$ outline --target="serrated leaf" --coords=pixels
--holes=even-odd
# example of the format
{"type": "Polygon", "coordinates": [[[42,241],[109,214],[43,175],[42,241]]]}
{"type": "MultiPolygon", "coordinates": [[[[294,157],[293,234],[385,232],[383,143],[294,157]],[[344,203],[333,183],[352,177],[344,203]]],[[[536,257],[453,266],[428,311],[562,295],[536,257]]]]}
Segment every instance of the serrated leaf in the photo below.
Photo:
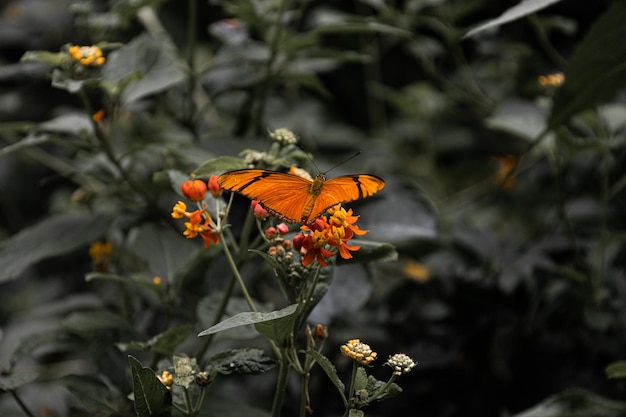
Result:
{"type": "Polygon", "coordinates": [[[8,375],[0,375],[0,389],[4,391],[14,390],[19,387],[27,384],[35,380],[40,375],[36,372],[31,370],[24,370],[15,372],[8,375]]]}
{"type": "Polygon", "coordinates": [[[354,409],[350,409],[349,412],[348,417],[364,417],[364,413],[362,410],[354,409]]]}
{"type": "Polygon", "coordinates": [[[246,162],[240,158],[228,156],[223,156],[206,161],[199,167],[193,173],[196,178],[201,178],[206,179],[215,174],[227,171],[246,168],[247,166],[246,162]]]}
{"type": "Polygon", "coordinates": [[[470,37],[485,30],[505,24],[521,18],[545,8],[562,0],[523,0],[514,6],[508,9],[498,17],[480,25],[467,32],[462,38],[462,39],[470,37]]]}
{"type": "Polygon", "coordinates": [[[198,336],[204,336],[216,333],[236,327],[265,322],[282,318],[291,315],[296,311],[297,305],[293,304],[280,310],[266,313],[256,312],[242,312],[219,323],[199,333],[198,336]]]}
{"type": "Polygon", "coordinates": [[[319,365],[326,374],[332,383],[336,388],[343,400],[344,404],[348,402],[345,397],[345,386],[341,380],[340,380],[335,367],[330,361],[329,359],[322,355],[318,352],[313,350],[309,350],[305,353],[314,359],[317,364],[319,365]]]}
{"type": "Polygon", "coordinates": [[[91,213],[73,213],[52,216],[33,226],[24,230],[5,241],[0,252],[0,283],[16,278],[28,267],[41,260],[70,252],[82,246],[89,244],[102,236],[108,228],[110,217],[103,215],[91,213]]]}
{"type": "Polygon", "coordinates": [[[559,89],[556,96],[548,124],[550,128],[557,127],[579,112],[593,107],[612,98],[620,90],[626,87],[626,29],[626,2],[618,1],[600,17],[596,21],[583,40],[576,49],[565,72],[565,82],[559,89]]]}
{"type": "Polygon", "coordinates": [[[207,362],[206,371],[216,370],[224,374],[228,374],[233,373],[255,375],[269,371],[277,365],[276,360],[266,356],[262,350],[250,348],[244,348],[240,349],[231,349],[212,356],[207,362]]]}
{"type": "Polygon", "coordinates": [[[135,411],[138,417],[163,416],[167,416],[171,414],[171,396],[170,392],[159,380],[153,370],[142,366],[140,362],[130,354],[128,357],[131,368],[133,387],[135,411]]]}
{"type": "Polygon", "coordinates": [[[626,378],[626,361],[619,361],[609,364],[605,369],[608,378],[612,379],[617,378],[626,378]]]}

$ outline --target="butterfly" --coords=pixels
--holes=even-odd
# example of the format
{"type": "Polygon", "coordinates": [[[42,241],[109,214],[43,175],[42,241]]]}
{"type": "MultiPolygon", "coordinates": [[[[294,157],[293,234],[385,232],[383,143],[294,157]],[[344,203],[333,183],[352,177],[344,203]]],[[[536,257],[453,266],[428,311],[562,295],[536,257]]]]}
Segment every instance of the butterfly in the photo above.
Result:
{"type": "Polygon", "coordinates": [[[241,194],[247,197],[258,201],[272,215],[286,222],[301,222],[305,224],[309,224],[322,215],[327,209],[340,203],[345,203],[365,198],[378,192],[384,188],[385,182],[376,176],[364,174],[339,176],[326,180],[325,174],[318,174],[315,179],[308,179],[296,175],[260,169],[244,169],[227,172],[219,176],[218,183],[223,189],[241,194]]]}

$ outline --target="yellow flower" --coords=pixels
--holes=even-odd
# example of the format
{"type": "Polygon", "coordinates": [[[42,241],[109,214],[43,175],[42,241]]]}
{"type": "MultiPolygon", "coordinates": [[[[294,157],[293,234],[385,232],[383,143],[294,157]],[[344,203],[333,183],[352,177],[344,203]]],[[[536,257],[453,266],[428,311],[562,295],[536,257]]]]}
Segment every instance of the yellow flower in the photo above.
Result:
{"type": "Polygon", "coordinates": [[[97,241],[92,243],[89,249],[89,255],[93,262],[97,271],[101,272],[105,272],[108,270],[108,266],[111,259],[113,250],[111,242],[101,242],[97,241]]]}
{"type": "Polygon", "coordinates": [[[72,45],[68,51],[73,60],[79,63],[84,66],[102,66],[105,62],[105,58],[100,48],[96,46],[84,46],[72,45]]]}
{"type": "Polygon", "coordinates": [[[173,208],[173,210],[171,214],[171,217],[175,219],[180,219],[188,216],[188,212],[187,214],[186,209],[187,208],[185,203],[181,201],[178,201],[173,208]]]}
{"type": "Polygon", "coordinates": [[[173,376],[169,371],[165,370],[163,371],[162,371],[161,375],[156,375],[157,377],[164,386],[169,390],[173,384],[173,376]]]}
{"type": "Polygon", "coordinates": [[[372,363],[377,357],[377,353],[371,350],[368,344],[361,343],[359,339],[351,339],[346,344],[341,346],[342,353],[346,356],[359,363],[363,365],[368,365],[372,363]]]}
{"type": "Polygon", "coordinates": [[[540,75],[537,80],[539,84],[543,87],[558,87],[564,83],[565,79],[565,75],[561,72],[547,75],[540,75]]]}

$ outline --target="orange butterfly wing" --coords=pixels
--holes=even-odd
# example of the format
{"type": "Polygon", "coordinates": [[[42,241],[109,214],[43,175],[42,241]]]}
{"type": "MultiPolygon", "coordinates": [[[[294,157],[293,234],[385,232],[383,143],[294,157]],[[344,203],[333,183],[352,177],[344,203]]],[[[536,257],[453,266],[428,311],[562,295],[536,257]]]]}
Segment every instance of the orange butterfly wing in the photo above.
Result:
{"type": "Polygon", "coordinates": [[[309,221],[314,220],[322,214],[329,208],[340,203],[346,203],[366,198],[375,194],[384,188],[385,182],[381,179],[375,176],[363,174],[357,175],[348,175],[335,177],[325,181],[321,192],[315,201],[309,217],[309,221]]]}
{"type": "Polygon", "coordinates": [[[295,175],[259,169],[244,169],[223,173],[218,179],[219,185],[224,189],[242,194],[249,198],[258,200],[264,208],[274,216],[288,222],[300,222],[303,210],[312,198],[310,191],[312,181],[295,175]]]}
{"type": "Polygon", "coordinates": [[[377,177],[365,174],[340,176],[325,181],[323,175],[318,176],[315,181],[308,180],[295,175],[259,169],[246,169],[227,172],[221,175],[218,180],[221,187],[227,190],[240,193],[252,199],[258,200],[271,214],[285,221],[309,223],[313,221],[321,215],[329,208],[337,204],[349,202],[368,197],[383,189],[385,184],[383,180],[377,177]],[[319,192],[315,195],[315,183],[319,192]]]}

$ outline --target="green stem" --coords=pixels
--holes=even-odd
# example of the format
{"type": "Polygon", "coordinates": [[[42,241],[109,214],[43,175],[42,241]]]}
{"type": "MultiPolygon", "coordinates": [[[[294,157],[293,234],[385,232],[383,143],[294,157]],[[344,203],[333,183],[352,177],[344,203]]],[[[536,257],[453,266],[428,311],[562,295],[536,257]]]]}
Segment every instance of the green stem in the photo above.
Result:
{"type": "Polygon", "coordinates": [[[223,245],[225,255],[230,266],[231,270],[241,289],[243,295],[250,308],[254,313],[258,311],[255,305],[249,294],[241,276],[239,272],[238,267],[232,255],[228,246],[225,242],[225,237],[223,232],[220,232],[220,237],[224,243],[223,245]]]}
{"type": "Polygon", "coordinates": [[[306,372],[306,373],[302,375],[301,393],[300,404],[300,417],[306,417],[310,410],[309,401],[309,395],[308,391],[310,378],[310,373],[306,372]]]}
{"type": "Polygon", "coordinates": [[[283,402],[287,384],[287,379],[289,371],[289,367],[288,362],[284,359],[285,355],[283,354],[283,360],[280,361],[279,370],[279,374],[277,382],[275,394],[272,406],[272,417],[279,417],[283,402]]]}
{"type": "Polygon", "coordinates": [[[22,411],[29,417],[35,417],[35,416],[29,409],[14,390],[9,390],[8,392],[12,395],[15,400],[22,411]]]}
{"type": "Polygon", "coordinates": [[[346,398],[346,404],[345,402],[346,410],[344,416],[347,417],[352,406],[353,398],[355,390],[355,385],[358,367],[359,366],[356,361],[353,361],[353,366],[350,384],[349,392],[347,397],[346,398]]]}

